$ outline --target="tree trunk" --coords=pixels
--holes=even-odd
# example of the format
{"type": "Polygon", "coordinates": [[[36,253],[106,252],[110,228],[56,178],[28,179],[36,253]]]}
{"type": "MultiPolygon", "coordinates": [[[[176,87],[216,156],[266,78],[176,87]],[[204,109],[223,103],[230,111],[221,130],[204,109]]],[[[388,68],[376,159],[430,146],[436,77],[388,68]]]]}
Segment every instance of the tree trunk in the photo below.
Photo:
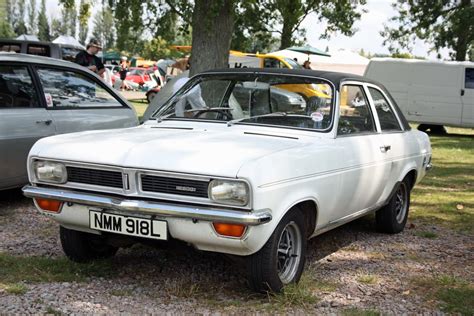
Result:
{"type": "MultiPolygon", "coordinates": [[[[455,57],[456,61],[465,61],[468,47],[470,34],[469,33],[469,27],[458,27],[459,31],[457,35],[457,40],[454,48],[456,52],[456,56],[455,57]]],[[[460,22],[459,20],[459,25],[466,26],[473,22],[469,20],[471,18],[466,14],[466,19],[462,19],[462,17],[460,22]]],[[[460,7],[467,7],[463,10],[466,10],[471,5],[470,0],[462,0],[460,7]]]]}
{"type": "Polygon", "coordinates": [[[293,42],[292,39],[292,30],[294,25],[291,25],[288,21],[284,19],[283,24],[281,39],[280,50],[282,50],[292,46],[293,42]]]}
{"type": "Polygon", "coordinates": [[[229,53],[234,23],[234,0],[216,0],[212,1],[204,0],[195,0],[194,10],[192,18],[192,43],[190,76],[207,70],[219,68],[228,68],[229,53]]]}

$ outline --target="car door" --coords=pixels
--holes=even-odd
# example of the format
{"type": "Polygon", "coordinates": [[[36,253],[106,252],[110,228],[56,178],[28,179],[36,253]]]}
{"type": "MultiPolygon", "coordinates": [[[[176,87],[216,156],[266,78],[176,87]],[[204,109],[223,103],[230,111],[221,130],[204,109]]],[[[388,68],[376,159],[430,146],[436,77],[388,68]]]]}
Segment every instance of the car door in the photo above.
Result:
{"type": "Polygon", "coordinates": [[[19,186],[28,182],[27,177],[27,156],[32,146],[38,139],[55,134],[55,127],[51,117],[40,100],[30,68],[25,65],[16,65],[0,63],[0,189],[4,189],[19,186]]]}
{"type": "Polygon", "coordinates": [[[48,67],[44,66],[35,68],[46,100],[47,108],[55,123],[58,134],[65,133],[93,130],[130,127],[138,125],[138,121],[135,112],[108,87],[99,79],[85,72],[74,69],[48,67]]]}
{"type": "Polygon", "coordinates": [[[461,97],[463,105],[462,118],[461,125],[467,127],[474,127],[474,67],[466,67],[464,70],[464,87],[461,91],[461,97]]]}
{"type": "Polygon", "coordinates": [[[407,161],[413,159],[413,156],[419,154],[417,151],[418,147],[417,140],[404,127],[398,113],[395,109],[390,99],[380,87],[372,84],[368,84],[367,89],[370,101],[373,105],[376,116],[380,126],[382,141],[383,143],[381,147],[388,172],[388,178],[385,186],[387,189],[385,195],[394,187],[400,176],[407,161]]]}
{"type": "Polygon", "coordinates": [[[387,170],[384,160],[384,154],[381,150],[382,142],[381,136],[377,130],[377,126],[362,83],[349,83],[344,84],[341,89],[339,107],[339,115],[337,131],[335,142],[343,154],[340,158],[339,167],[341,174],[341,186],[337,190],[337,195],[340,212],[333,215],[333,222],[348,219],[372,207],[378,202],[383,190],[385,181],[387,177],[387,170]]]}

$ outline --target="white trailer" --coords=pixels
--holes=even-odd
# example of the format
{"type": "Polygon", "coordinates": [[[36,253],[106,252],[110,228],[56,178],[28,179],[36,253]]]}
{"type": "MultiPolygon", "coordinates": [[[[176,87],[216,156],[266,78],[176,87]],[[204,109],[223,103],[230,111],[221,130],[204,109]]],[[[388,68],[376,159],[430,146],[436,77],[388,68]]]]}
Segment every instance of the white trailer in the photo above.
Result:
{"type": "Polygon", "coordinates": [[[474,127],[474,62],[445,62],[405,59],[383,58],[375,58],[370,61],[365,72],[365,76],[380,82],[387,88],[408,120],[420,124],[419,129],[425,131],[429,129],[436,134],[445,132],[443,125],[461,127],[474,127]]]}

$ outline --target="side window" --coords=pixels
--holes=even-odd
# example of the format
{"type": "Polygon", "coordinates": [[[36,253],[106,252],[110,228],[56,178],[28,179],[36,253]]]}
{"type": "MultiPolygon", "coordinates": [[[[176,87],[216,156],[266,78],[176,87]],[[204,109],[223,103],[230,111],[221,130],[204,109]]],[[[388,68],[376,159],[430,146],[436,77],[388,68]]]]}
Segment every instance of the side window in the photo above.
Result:
{"type": "Polygon", "coordinates": [[[283,68],[285,67],[279,60],[272,58],[265,58],[264,61],[264,68],[283,68]]]}
{"type": "Polygon", "coordinates": [[[372,114],[369,107],[368,102],[362,87],[357,85],[344,85],[341,90],[340,112],[338,128],[338,135],[356,134],[360,133],[375,132],[375,126],[372,114]]]}
{"type": "Polygon", "coordinates": [[[382,131],[401,131],[400,125],[395,115],[388,102],[380,91],[376,89],[369,87],[369,90],[373,100],[379,119],[382,131]]]}
{"type": "Polygon", "coordinates": [[[79,108],[102,107],[119,107],[123,105],[117,100],[95,80],[77,72],[67,70],[49,69],[38,69],[38,73],[46,98],[48,107],[65,108],[79,108]]]}
{"type": "Polygon", "coordinates": [[[38,107],[39,104],[36,92],[30,75],[27,68],[23,66],[12,66],[0,65],[0,109],[5,108],[21,108],[38,107]]]}
{"type": "Polygon", "coordinates": [[[61,47],[62,58],[63,60],[72,61],[72,62],[74,61],[76,56],[80,51],[79,49],[68,47],[61,47]]]}
{"type": "Polygon", "coordinates": [[[470,89],[474,89],[474,68],[466,68],[465,71],[465,88],[470,89]]]}
{"type": "Polygon", "coordinates": [[[27,54],[50,57],[50,48],[49,46],[41,45],[28,45],[27,50],[27,54]]]}
{"type": "Polygon", "coordinates": [[[21,52],[21,48],[19,44],[18,44],[2,43],[4,44],[0,44],[0,51],[3,52],[12,52],[19,53],[21,52]]]}

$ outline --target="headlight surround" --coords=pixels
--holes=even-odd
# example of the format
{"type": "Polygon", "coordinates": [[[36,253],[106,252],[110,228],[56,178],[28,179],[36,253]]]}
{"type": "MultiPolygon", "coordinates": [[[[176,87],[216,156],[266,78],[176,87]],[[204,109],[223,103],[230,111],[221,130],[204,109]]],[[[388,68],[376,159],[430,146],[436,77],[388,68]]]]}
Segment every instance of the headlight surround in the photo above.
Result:
{"type": "Polygon", "coordinates": [[[37,180],[41,182],[56,183],[61,184],[67,182],[67,171],[65,165],[61,163],[48,161],[43,161],[39,160],[33,162],[33,169],[37,180]]]}
{"type": "Polygon", "coordinates": [[[240,206],[244,206],[248,204],[249,200],[249,187],[247,183],[242,181],[222,180],[212,180],[209,185],[208,192],[210,199],[216,202],[232,205],[240,206]]]}

